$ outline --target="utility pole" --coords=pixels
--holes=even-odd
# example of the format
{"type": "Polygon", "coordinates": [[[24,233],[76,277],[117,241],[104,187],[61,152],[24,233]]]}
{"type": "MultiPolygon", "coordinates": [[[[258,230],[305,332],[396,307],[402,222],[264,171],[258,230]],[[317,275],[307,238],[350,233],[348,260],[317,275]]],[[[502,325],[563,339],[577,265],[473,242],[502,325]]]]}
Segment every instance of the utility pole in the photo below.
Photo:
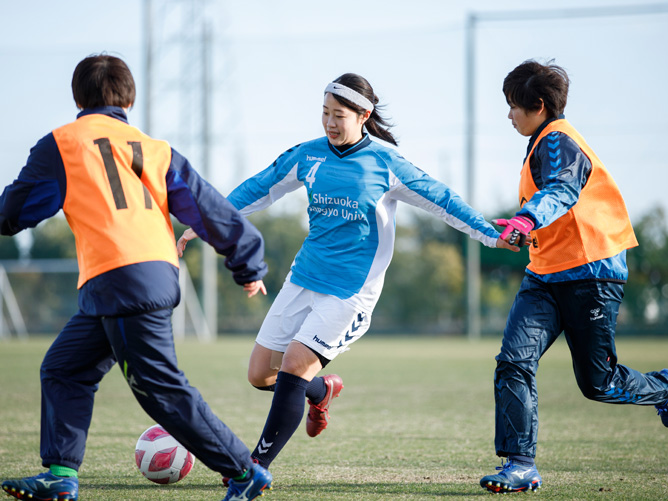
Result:
{"type": "MultiPolygon", "coordinates": [[[[466,143],[465,147],[467,190],[467,202],[475,208],[475,58],[475,33],[476,15],[472,13],[467,17],[466,29],[465,80],[466,103],[465,118],[465,137],[466,143]]],[[[466,277],[467,321],[466,325],[468,338],[472,340],[479,339],[481,334],[480,292],[481,286],[480,261],[480,242],[468,237],[466,251],[466,277]]]]}
{"type": "MultiPolygon", "coordinates": [[[[173,147],[190,159],[202,176],[208,180],[211,175],[210,154],[212,133],[211,112],[213,105],[211,79],[212,48],[213,36],[210,24],[210,0],[163,0],[159,2],[143,0],[144,30],[145,108],[144,130],[149,134],[168,140],[173,147]]],[[[204,317],[210,333],[215,336],[218,330],[217,257],[212,247],[205,244],[202,248],[202,298],[204,317]]]]}

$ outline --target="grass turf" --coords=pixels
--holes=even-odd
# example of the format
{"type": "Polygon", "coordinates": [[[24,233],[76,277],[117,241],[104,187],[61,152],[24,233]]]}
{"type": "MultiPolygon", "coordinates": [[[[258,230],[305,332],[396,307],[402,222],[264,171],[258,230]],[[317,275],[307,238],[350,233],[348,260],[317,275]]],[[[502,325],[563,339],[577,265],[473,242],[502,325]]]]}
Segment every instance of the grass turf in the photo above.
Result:
{"type": "MultiPolygon", "coordinates": [[[[345,388],[331,408],[332,420],[327,431],[314,439],[307,437],[303,424],[272,466],[275,487],[263,500],[423,500],[448,498],[469,499],[491,496],[477,484],[482,476],[493,472],[500,461],[493,453],[494,413],[492,379],[500,339],[469,342],[465,339],[411,336],[385,337],[369,334],[326,368],[343,376],[345,388]]],[[[668,430],[662,426],[653,407],[599,404],[583,398],[574,382],[568,350],[562,338],[543,358],[539,372],[540,426],[537,464],[545,484],[537,494],[510,494],[517,497],[536,495],[543,499],[668,500],[668,430]]],[[[117,367],[100,384],[83,467],[80,471],[80,499],[100,501],[133,500],[218,500],[225,496],[218,475],[197,462],[187,479],[170,486],[155,485],[142,477],[134,465],[134,446],[139,435],[153,423],[135,402],[117,367]]],[[[246,382],[247,361],[253,342],[251,337],[229,336],[207,345],[188,340],[177,345],[179,363],[193,385],[198,387],[215,412],[252,448],[262,429],[272,394],[253,390],[246,382]]],[[[39,364],[51,340],[33,337],[27,341],[0,341],[0,383],[3,404],[0,409],[0,478],[32,475],[42,471],[39,456],[39,364]]],[[[619,362],[644,372],[668,367],[668,337],[659,339],[623,339],[618,342],[619,362]]]]}

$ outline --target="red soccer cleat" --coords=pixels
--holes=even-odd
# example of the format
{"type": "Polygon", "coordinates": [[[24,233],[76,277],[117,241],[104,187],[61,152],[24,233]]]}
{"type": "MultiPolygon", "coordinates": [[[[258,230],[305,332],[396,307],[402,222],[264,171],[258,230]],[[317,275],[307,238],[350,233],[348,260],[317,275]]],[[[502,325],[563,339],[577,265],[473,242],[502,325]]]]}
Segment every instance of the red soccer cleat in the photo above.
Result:
{"type": "Polygon", "coordinates": [[[327,387],[327,392],[325,398],[317,404],[315,404],[308,400],[309,410],[306,421],[306,426],[307,434],[311,437],[315,437],[321,433],[328,426],[329,418],[329,414],[328,410],[331,403],[334,398],[338,397],[343,387],[342,379],[337,375],[334,374],[322,376],[327,387]]]}

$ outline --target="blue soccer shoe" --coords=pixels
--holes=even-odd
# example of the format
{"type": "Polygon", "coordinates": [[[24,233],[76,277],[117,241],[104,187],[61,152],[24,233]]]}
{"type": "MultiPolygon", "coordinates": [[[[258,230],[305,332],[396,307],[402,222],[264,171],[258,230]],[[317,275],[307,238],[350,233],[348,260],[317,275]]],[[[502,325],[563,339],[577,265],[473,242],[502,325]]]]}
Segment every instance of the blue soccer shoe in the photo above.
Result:
{"type": "MultiPolygon", "coordinates": [[[[656,405],[657,413],[660,417],[662,422],[665,427],[668,427],[668,400],[661,405],[656,405]]],[[[668,369],[664,369],[659,372],[663,375],[668,379],[668,369]]]]}
{"type": "Polygon", "coordinates": [[[657,410],[657,413],[660,417],[662,422],[665,427],[668,427],[668,401],[661,406],[657,405],[658,406],[655,406],[657,410]]]}
{"type": "Polygon", "coordinates": [[[521,465],[509,460],[502,466],[497,468],[497,470],[502,470],[500,473],[483,477],[479,483],[482,487],[493,493],[499,493],[520,492],[530,490],[535,491],[541,487],[542,483],[542,479],[537,470],[536,465],[528,466],[521,465]]]}
{"type": "Polygon", "coordinates": [[[667,401],[662,405],[656,405],[655,408],[657,409],[657,413],[660,417],[662,422],[665,427],[668,427],[668,401],[667,401]]]}
{"type": "Polygon", "coordinates": [[[223,501],[250,501],[262,496],[265,489],[271,490],[272,476],[270,472],[258,464],[253,464],[251,471],[251,478],[243,482],[230,479],[227,493],[223,501]]]}
{"type": "Polygon", "coordinates": [[[9,495],[21,500],[28,499],[36,501],[76,501],[78,498],[78,479],[75,477],[62,477],[56,476],[47,471],[43,473],[32,477],[20,479],[7,480],[2,483],[2,489],[9,495]]]}

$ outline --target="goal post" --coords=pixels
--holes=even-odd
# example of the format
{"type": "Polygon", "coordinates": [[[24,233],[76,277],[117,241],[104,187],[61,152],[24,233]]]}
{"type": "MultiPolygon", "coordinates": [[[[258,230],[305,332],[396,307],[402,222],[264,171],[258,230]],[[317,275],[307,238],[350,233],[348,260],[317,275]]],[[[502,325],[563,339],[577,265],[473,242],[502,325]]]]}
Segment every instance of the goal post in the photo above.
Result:
{"type": "MultiPolygon", "coordinates": [[[[22,260],[0,260],[0,340],[12,338],[27,339],[29,335],[44,334],[54,334],[60,331],[68,320],[77,310],[78,301],[76,285],[78,276],[78,268],[76,259],[42,259],[22,260]]],[[[182,340],[193,334],[199,341],[210,342],[216,337],[206,321],[198,295],[185,261],[180,260],[179,282],[181,293],[181,303],[174,309],[172,321],[175,340],[182,340]]]]}
{"type": "Polygon", "coordinates": [[[7,338],[14,332],[18,338],[25,339],[28,335],[25,323],[10,283],[4,266],[0,264],[0,339],[7,338]]]}

